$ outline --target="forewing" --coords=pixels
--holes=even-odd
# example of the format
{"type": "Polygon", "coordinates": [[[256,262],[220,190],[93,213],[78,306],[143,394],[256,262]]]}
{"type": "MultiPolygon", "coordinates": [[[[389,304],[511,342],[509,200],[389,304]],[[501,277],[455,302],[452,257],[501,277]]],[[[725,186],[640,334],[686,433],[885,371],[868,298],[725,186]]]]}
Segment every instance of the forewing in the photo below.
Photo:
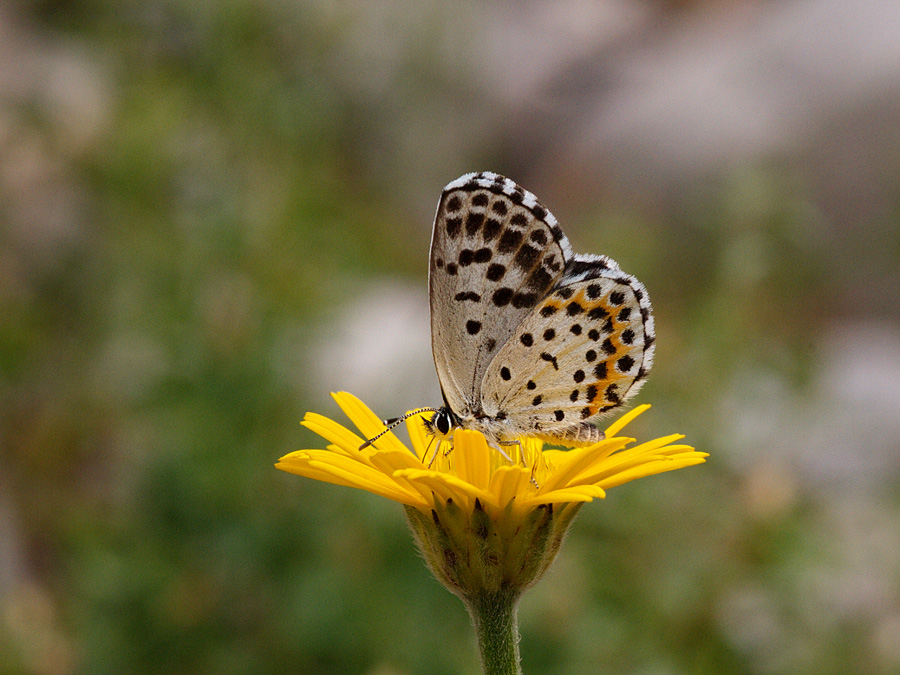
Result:
{"type": "Polygon", "coordinates": [[[571,250],[554,217],[529,193],[510,180],[496,174],[486,172],[465,175],[449,184],[443,191],[435,219],[430,258],[429,283],[433,353],[438,376],[447,404],[458,415],[480,412],[481,385],[487,365],[504,346],[517,327],[534,309],[559,280],[571,255],[571,250]]]}
{"type": "Polygon", "coordinates": [[[522,435],[535,434],[565,435],[597,415],[620,406],[641,387],[652,364],[655,338],[650,302],[645,288],[637,279],[622,272],[613,260],[601,256],[577,256],[568,264],[562,279],[518,328],[487,369],[482,387],[485,411],[491,416],[505,418],[511,429],[521,430],[522,435]]]}

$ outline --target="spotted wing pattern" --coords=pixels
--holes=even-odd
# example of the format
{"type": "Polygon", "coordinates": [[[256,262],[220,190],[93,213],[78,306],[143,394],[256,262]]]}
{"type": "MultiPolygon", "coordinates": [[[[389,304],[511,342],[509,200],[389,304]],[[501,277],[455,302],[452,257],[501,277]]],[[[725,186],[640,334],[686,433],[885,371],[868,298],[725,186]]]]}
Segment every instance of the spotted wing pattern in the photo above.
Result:
{"type": "Polygon", "coordinates": [[[482,414],[482,384],[486,370],[519,326],[536,308],[559,281],[572,257],[571,248],[553,216],[534,196],[503,176],[488,172],[464,175],[444,188],[436,213],[430,256],[429,285],[434,360],[446,402],[454,413],[461,416],[482,414]]]}
{"type": "Polygon", "coordinates": [[[604,256],[576,256],[568,264],[560,280],[527,317],[488,366],[482,385],[485,412],[491,417],[505,419],[510,428],[522,434],[562,438],[577,438],[581,427],[594,416],[620,406],[640,388],[652,364],[655,340],[653,319],[646,289],[637,279],[624,273],[614,261],[604,256]]]}

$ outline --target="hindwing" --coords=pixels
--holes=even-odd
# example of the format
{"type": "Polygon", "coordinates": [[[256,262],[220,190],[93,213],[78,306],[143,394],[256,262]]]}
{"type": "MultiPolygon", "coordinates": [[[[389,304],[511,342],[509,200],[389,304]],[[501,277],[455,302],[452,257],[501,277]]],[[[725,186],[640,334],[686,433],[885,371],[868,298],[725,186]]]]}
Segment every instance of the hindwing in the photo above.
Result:
{"type": "Polygon", "coordinates": [[[652,364],[655,338],[653,320],[646,290],[637,279],[624,273],[614,261],[604,256],[576,256],[567,266],[561,278],[518,327],[487,368],[481,387],[484,411],[491,417],[500,417],[520,433],[563,437],[572,436],[588,420],[621,405],[641,387],[652,364]]]}

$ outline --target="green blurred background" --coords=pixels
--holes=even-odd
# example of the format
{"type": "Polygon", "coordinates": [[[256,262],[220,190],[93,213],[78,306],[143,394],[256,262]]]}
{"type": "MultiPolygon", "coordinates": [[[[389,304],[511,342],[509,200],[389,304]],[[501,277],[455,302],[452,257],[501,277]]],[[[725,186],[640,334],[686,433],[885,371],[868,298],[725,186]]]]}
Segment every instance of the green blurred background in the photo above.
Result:
{"type": "Polygon", "coordinates": [[[494,170],[521,182],[554,211],[578,251],[609,254],[646,283],[657,311],[658,364],[638,400],[655,406],[631,428],[643,438],[679,431],[712,456],[706,465],[625,485],[582,510],[555,567],[522,604],[524,672],[534,674],[900,673],[900,9],[895,2],[818,0],[719,2],[548,0],[524,3],[363,2],[264,0],[27,0],[0,3],[0,670],[3,674],[154,673],[460,674],[478,672],[474,640],[462,605],[431,578],[414,549],[399,506],[367,494],[297,478],[272,468],[279,455],[320,442],[298,424],[310,408],[341,419],[327,391],[352,390],[384,416],[439,401],[429,349],[426,279],[431,220],[442,185],[469,170],[494,170]]]}

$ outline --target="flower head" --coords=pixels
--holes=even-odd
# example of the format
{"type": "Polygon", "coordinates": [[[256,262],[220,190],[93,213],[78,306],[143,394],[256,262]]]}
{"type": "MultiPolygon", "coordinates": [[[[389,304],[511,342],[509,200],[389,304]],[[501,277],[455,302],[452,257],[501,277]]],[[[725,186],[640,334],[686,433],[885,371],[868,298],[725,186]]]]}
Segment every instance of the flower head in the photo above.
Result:
{"type": "Polygon", "coordinates": [[[469,513],[478,505],[494,520],[505,513],[520,517],[538,507],[586,502],[605,497],[606,490],[631,480],[704,462],[706,454],[675,442],[684,436],[675,434],[634,445],[634,439],[618,435],[625,426],[651,406],[638,406],[607,427],[605,439],[593,445],[565,450],[547,449],[544,441],[522,437],[519,444],[504,446],[516,463],[512,464],[493,448],[479,432],[456,429],[449,450],[444,445],[434,457],[435,444],[425,425],[425,413],[411,416],[406,423],[413,448],[408,447],[390,431],[361,451],[364,441],[386,431],[381,419],[356,397],[343,391],[332,396],[361,433],[361,435],[319,414],[307,413],[302,424],[330,442],[327,448],[294,451],[278,460],[277,468],[306,477],[367,490],[427,513],[450,502],[469,513]]]}
{"type": "Polygon", "coordinates": [[[445,445],[436,442],[425,411],[411,414],[406,421],[413,448],[406,447],[359,399],[345,392],[332,396],[362,435],[316,413],[306,414],[303,424],[330,442],[326,449],[299,450],[280,458],[277,468],[314,479],[367,490],[403,504],[420,550],[436,578],[464,601],[475,625],[485,673],[521,673],[517,645],[516,606],[523,591],[538,580],[554,560],[570,523],[583,503],[604,497],[608,488],[642,477],[704,462],[706,454],[676,443],[683,436],[676,434],[634,445],[634,439],[617,435],[632,420],[651,406],[641,405],[620,418],[605,429],[605,439],[588,446],[565,450],[547,449],[541,440],[526,437],[506,446],[508,457],[497,451],[480,432],[456,428],[445,445]]]}

